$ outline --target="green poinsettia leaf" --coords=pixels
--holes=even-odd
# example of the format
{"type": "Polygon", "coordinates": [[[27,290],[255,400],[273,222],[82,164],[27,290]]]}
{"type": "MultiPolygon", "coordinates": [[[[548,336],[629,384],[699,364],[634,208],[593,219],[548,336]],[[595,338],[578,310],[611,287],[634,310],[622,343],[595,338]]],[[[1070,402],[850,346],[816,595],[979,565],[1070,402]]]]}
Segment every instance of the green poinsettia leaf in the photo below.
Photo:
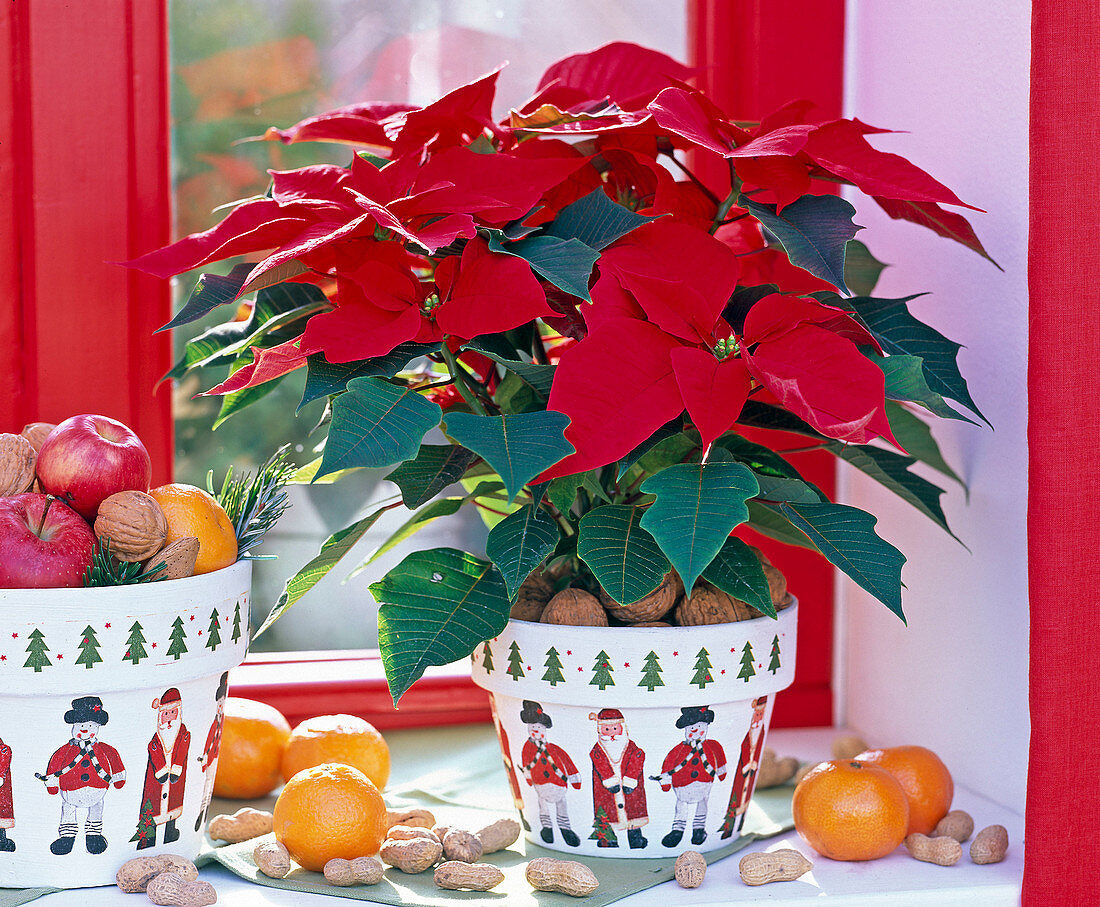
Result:
{"type": "Polygon", "coordinates": [[[683,424],[682,418],[678,417],[659,428],[647,439],[632,450],[628,455],[618,462],[616,480],[620,480],[633,466],[653,448],[670,438],[682,434],[683,424]]]}
{"type": "Polygon", "coordinates": [[[516,375],[546,399],[549,395],[556,366],[533,363],[506,357],[487,349],[482,349],[480,344],[476,343],[467,344],[467,348],[476,350],[516,375]]]}
{"type": "Polygon", "coordinates": [[[450,485],[458,481],[465,473],[467,468],[477,457],[474,453],[458,445],[439,445],[421,444],[415,458],[404,463],[385,477],[397,485],[401,491],[403,504],[410,509],[415,509],[426,503],[450,485]]]}
{"type": "Polygon", "coordinates": [[[908,470],[916,461],[911,457],[898,454],[892,451],[868,445],[845,445],[839,443],[831,447],[834,453],[880,483],[934,521],[950,535],[962,544],[949,527],[940,500],[945,490],[908,470]]]}
{"type": "Polygon", "coordinates": [[[394,385],[380,378],[368,377],[349,380],[346,392],[338,396],[332,403],[332,417],[318,478],[335,471],[355,467],[378,467],[391,466],[416,456],[424,435],[440,423],[442,411],[437,404],[408,388],[394,385]]]}
{"type": "Polygon", "coordinates": [[[793,525],[790,520],[772,506],[756,500],[750,500],[747,504],[749,518],[746,525],[758,533],[786,544],[800,547],[817,552],[818,550],[811,540],[793,525]]]}
{"type": "Polygon", "coordinates": [[[424,344],[410,342],[400,344],[388,354],[370,359],[343,363],[329,363],[321,353],[307,357],[307,375],[305,387],[299,409],[316,399],[344,392],[350,379],[364,377],[393,377],[407,366],[411,360],[438,350],[440,344],[424,344]]]}
{"type": "Polygon", "coordinates": [[[755,472],[759,487],[758,498],[766,502],[817,503],[829,499],[813,485],[800,479],[777,476],[755,472]]]}
{"type": "Polygon", "coordinates": [[[966,484],[947,463],[928,425],[903,405],[889,400],[886,405],[886,411],[892,431],[902,448],[917,460],[927,465],[956,482],[970,495],[966,484]]]}
{"type": "Polygon", "coordinates": [[[560,537],[557,523],[537,506],[524,506],[501,520],[489,533],[486,543],[486,552],[502,575],[511,600],[515,599],[521,584],[540,563],[554,550],[560,537]]]}
{"type": "Polygon", "coordinates": [[[597,188],[577,201],[563,208],[545,230],[545,234],[567,240],[576,239],[595,250],[602,250],[613,242],[656,218],[638,214],[612,200],[602,188],[597,188]]]}
{"type": "Polygon", "coordinates": [[[847,245],[844,270],[845,280],[851,292],[861,296],[868,296],[872,294],[882,272],[888,265],[876,260],[865,244],[858,240],[850,240],[847,245]]]}
{"type": "Polygon", "coordinates": [[[714,559],[702,573],[703,578],[721,590],[746,603],[771,617],[776,617],[776,610],[771,600],[769,585],[758,558],[747,544],[738,538],[730,536],[726,541],[714,559]]]}
{"type": "Polygon", "coordinates": [[[546,494],[550,501],[559,512],[564,515],[569,513],[576,499],[577,491],[584,484],[585,473],[578,473],[572,475],[560,477],[552,480],[549,485],[546,494]]]}
{"type": "Polygon", "coordinates": [[[888,299],[859,296],[837,302],[856,313],[888,355],[910,355],[920,357],[929,389],[964,406],[990,425],[989,421],[978,409],[958,368],[957,357],[962,345],[950,340],[912,315],[908,307],[909,302],[923,294],[902,298],[888,299]]]}
{"type": "Polygon", "coordinates": [[[255,635],[261,635],[292,606],[317,584],[354,546],[388,508],[382,508],[331,535],[322,545],[318,554],[286,582],[285,586],[275,605],[255,635]]]}
{"type": "Polygon", "coordinates": [[[382,579],[368,587],[380,606],[378,618],[379,644],[394,706],[429,666],[450,664],[470,655],[477,645],[498,635],[507,624],[511,604],[504,581],[493,564],[451,547],[411,553],[382,579]]]}
{"type": "Polygon", "coordinates": [[[640,487],[642,492],[655,495],[656,499],[641,519],[640,525],[654,537],[681,577],[686,589],[692,589],[698,577],[717,554],[733,529],[748,519],[747,500],[758,494],[759,486],[754,473],[744,464],[734,462],[715,462],[706,464],[685,463],[669,467],[646,479],[640,487]]]}
{"type": "Polygon", "coordinates": [[[591,302],[588,285],[593,266],[599,257],[599,252],[577,239],[564,239],[548,235],[533,235],[513,242],[503,243],[498,230],[491,234],[488,245],[491,251],[512,255],[524,259],[536,273],[568,294],[591,302]]]}
{"type": "Polygon", "coordinates": [[[448,413],[446,420],[446,432],[461,444],[479,455],[489,463],[505,484],[510,500],[514,498],[524,484],[574,451],[574,446],[564,439],[564,431],[570,419],[562,413],[544,410],[538,412],[485,416],[462,413],[448,413]]]}
{"type": "Polygon", "coordinates": [[[826,281],[845,293],[849,292],[845,279],[845,260],[847,244],[862,227],[854,223],[852,219],[856,212],[852,205],[838,196],[829,195],[815,196],[807,195],[786,206],[778,214],[775,205],[756,202],[742,194],[737,203],[744,207],[769,231],[778,239],[793,264],[826,281]]]}
{"type": "Polygon", "coordinates": [[[671,564],[652,535],[640,525],[644,510],[640,507],[624,505],[604,505],[591,510],[580,520],[577,541],[577,555],[587,564],[606,593],[620,604],[629,604],[654,591],[671,569],[671,564]]]}
{"type": "Polygon", "coordinates": [[[750,427],[793,432],[824,441],[830,440],[797,416],[782,408],[750,400],[745,404],[737,420],[738,424],[750,427]]]}
{"type": "Polygon", "coordinates": [[[885,378],[885,396],[890,400],[916,403],[934,414],[943,418],[965,421],[971,424],[976,424],[969,418],[953,409],[942,396],[930,388],[923,367],[923,362],[920,357],[909,355],[895,354],[886,357],[870,356],[871,360],[883,371],[885,378]]]}
{"type": "Polygon", "coordinates": [[[248,274],[253,268],[253,264],[237,264],[227,276],[210,273],[201,274],[183,307],[169,322],[157,329],[158,332],[175,328],[198,320],[218,306],[235,300],[243,287],[248,274]]]}
{"type": "Polygon", "coordinates": [[[363,563],[352,572],[351,577],[356,576],[366,567],[402,542],[441,517],[453,515],[470,499],[466,497],[449,497],[438,499],[424,506],[397,529],[373,551],[363,563]]]}
{"type": "Polygon", "coordinates": [[[828,560],[886,606],[905,622],[901,600],[901,569],[906,559],[902,553],[879,536],[874,530],[878,518],[855,507],[833,503],[805,504],[782,503],[776,507],[794,526],[805,534],[828,560]]]}
{"type": "Polygon", "coordinates": [[[746,465],[759,475],[763,474],[796,479],[805,482],[801,474],[788,461],[771,449],[751,441],[736,433],[730,433],[714,441],[714,450],[725,450],[736,460],[746,465]]]}

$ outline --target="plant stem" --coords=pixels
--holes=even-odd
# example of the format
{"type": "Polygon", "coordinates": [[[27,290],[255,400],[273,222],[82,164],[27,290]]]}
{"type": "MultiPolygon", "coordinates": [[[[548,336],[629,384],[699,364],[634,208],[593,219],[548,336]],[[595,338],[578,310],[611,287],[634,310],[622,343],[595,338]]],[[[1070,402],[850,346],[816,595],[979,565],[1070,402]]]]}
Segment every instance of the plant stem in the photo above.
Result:
{"type": "Polygon", "coordinates": [[[47,495],[46,501],[39,524],[35,531],[35,535],[41,538],[43,529],[49,509],[55,499],[54,495],[47,495]]]}
{"type": "Polygon", "coordinates": [[[669,156],[672,161],[680,170],[686,174],[689,178],[714,204],[719,205],[720,201],[716,195],[702,183],[700,179],[678,159],[672,154],[669,156]]]}
{"type": "Polygon", "coordinates": [[[465,401],[480,415],[488,415],[488,412],[469,383],[467,375],[458,363],[454,353],[449,349],[445,337],[441,347],[441,352],[457,388],[465,401]]]}

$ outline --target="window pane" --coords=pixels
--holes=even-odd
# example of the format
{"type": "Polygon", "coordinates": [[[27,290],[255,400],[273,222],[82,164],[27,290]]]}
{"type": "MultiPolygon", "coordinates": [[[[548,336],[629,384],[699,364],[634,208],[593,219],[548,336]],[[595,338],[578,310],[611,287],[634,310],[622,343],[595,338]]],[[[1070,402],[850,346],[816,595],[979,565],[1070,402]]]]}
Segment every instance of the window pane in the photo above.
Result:
{"type": "MultiPolygon", "coordinates": [[[[510,60],[498,82],[497,113],[502,115],[531,95],[543,70],[558,58],[620,40],[651,46],[682,60],[686,57],[686,2],[665,0],[558,0],[552,4],[533,0],[170,0],[170,41],[172,60],[173,162],[177,235],[206,229],[218,220],[217,206],[265,191],[268,169],[286,169],[324,161],[346,163],[347,148],[313,143],[285,146],[277,142],[238,142],[333,107],[369,99],[424,104],[510,60]]],[[[174,404],[177,436],[176,480],[205,487],[208,469],[220,480],[228,466],[252,470],[284,442],[292,442],[296,463],[313,459],[310,431],[322,412],[322,400],[306,406],[295,416],[304,381],[304,369],[280,381],[261,402],[229,418],[212,433],[222,399],[195,397],[216,381],[189,375],[178,383],[174,404]]],[[[256,649],[358,648],[376,645],[375,605],[366,587],[415,548],[448,545],[479,553],[487,531],[473,512],[434,523],[344,583],[344,577],[409,516],[394,510],[377,523],[367,539],[256,643],[256,649]]],[[[293,489],[293,506],[259,551],[279,558],[255,564],[253,624],[261,620],[278,596],[286,579],[305,563],[328,536],[395,491],[382,470],[348,478],[335,485],[293,489]]],[[[182,356],[184,342],[226,317],[220,308],[201,324],[176,332],[176,356],[182,356]]],[[[178,310],[199,274],[181,276],[176,287],[178,310]]]]}

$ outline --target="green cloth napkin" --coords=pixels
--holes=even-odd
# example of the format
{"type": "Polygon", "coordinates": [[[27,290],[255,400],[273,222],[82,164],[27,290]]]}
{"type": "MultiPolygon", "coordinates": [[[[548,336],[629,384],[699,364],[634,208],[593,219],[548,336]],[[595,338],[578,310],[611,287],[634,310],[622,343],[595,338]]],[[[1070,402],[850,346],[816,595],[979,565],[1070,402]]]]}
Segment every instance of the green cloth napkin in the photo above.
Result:
{"type": "Polygon", "coordinates": [[[44,887],[46,888],[6,889],[0,888],[0,907],[16,907],[34,900],[45,895],[57,892],[62,889],[44,887]]]}
{"type": "MultiPolygon", "coordinates": [[[[562,904],[563,895],[533,891],[525,877],[526,862],[539,856],[577,860],[590,867],[600,881],[600,888],[582,902],[588,907],[600,907],[673,878],[674,857],[653,859],[622,859],[569,855],[530,844],[523,837],[508,849],[483,858],[502,869],[506,880],[489,893],[442,890],[435,886],[432,871],[409,875],[389,867],[378,885],[341,887],[329,885],[321,874],[297,869],[284,879],[270,879],[259,872],[251,856],[260,839],[206,850],[199,858],[200,865],[215,860],[240,877],[266,886],[392,905],[416,905],[420,907],[447,907],[458,901],[525,907],[562,904]]],[[[515,816],[495,737],[486,728],[479,734],[448,728],[448,732],[434,731],[433,745],[412,757],[424,766],[438,765],[441,753],[448,753],[445,767],[419,773],[402,784],[387,787],[386,798],[391,808],[419,807],[430,809],[441,823],[476,829],[503,815],[515,816]]],[[[719,860],[762,838],[778,835],[793,828],[791,805],[792,785],[755,793],[745,821],[745,833],[728,846],[706,855],[708,863],[719,860]]]]}

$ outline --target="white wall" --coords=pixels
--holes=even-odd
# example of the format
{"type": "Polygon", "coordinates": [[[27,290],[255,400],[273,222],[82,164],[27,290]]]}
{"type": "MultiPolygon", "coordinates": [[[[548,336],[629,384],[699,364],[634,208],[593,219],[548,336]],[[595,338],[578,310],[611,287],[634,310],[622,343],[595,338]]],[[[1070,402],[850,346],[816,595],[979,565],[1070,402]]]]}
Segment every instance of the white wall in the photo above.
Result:
{"type": "Polygon", "coordinates": [[[875,293],[890,298],[928,290],[933,295],[914,304],[913,312],[965,347],[959,361],[974,398],[996,430],[940,420],[934,431],[948,460],[970,486],[969,506],[958,487],[950,487],[943,503],[950,524],[971,552],[870,480],[844,473],[840,490],[846,501],[880,515],[879,532],[909,556],[903,574],[907,627],[851,583],[842,582],[839,597],[840,650],[838,708],[841,718],[877,745],[921,743],[939,752],[960,782],[1022,813],[1025,796],[1028,736],[1028,612],[1026,558],[1026,448],[1028,99],[1030,3],[1024,0],[989,3],[972,0],[848,0],[847,113],[879,127],[910,130],[912,134],[874,137],[876,147],[905,155],[988,214],[970,217],[987,250],[1005,268],[1004,274],[973,253],[922,228],[890,220],[871,202],[858,205],[862,236],[878,259],[891,263],[875,293]]]}

